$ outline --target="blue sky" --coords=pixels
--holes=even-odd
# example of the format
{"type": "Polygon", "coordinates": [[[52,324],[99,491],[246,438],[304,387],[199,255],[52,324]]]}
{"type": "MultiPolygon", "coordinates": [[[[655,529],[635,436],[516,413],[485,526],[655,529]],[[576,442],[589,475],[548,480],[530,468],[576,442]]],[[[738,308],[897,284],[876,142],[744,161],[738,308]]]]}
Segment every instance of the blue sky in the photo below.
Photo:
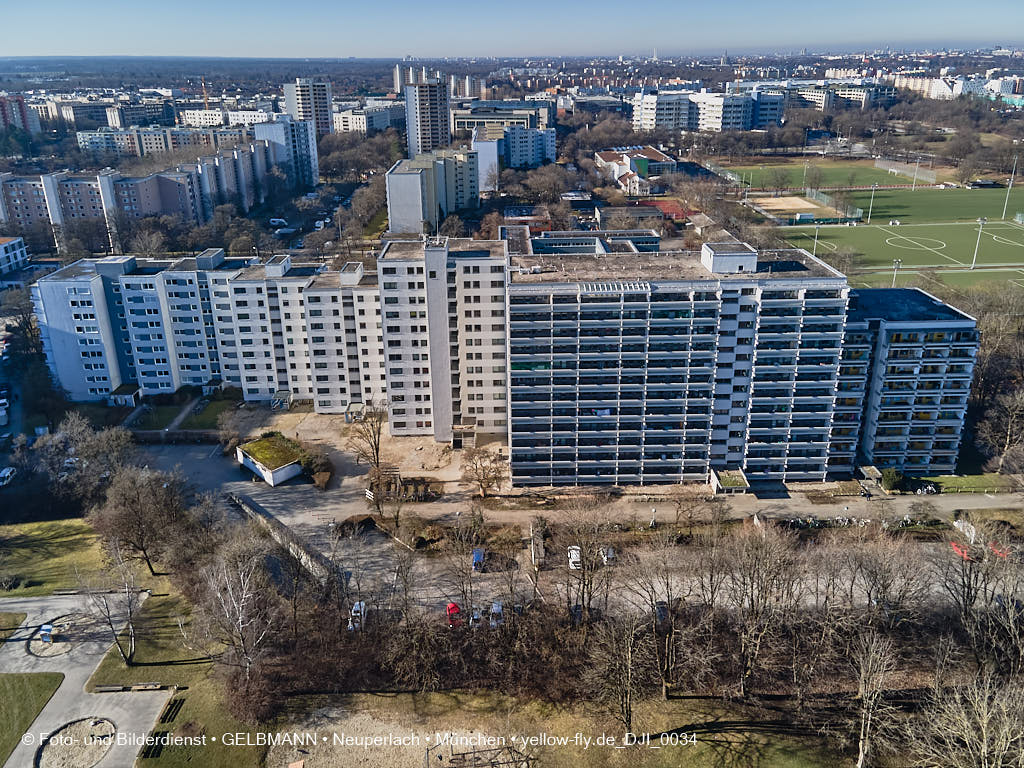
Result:
{"type": "Polygon", "coordinates": [[[511,2],[444,0],[430,4],[408,0],[302,0],[290,3],[279,0],[175,0],[169,3],[141,3],[137,0],[0,0],[1,56],[64,55],[160,55],[290,57],[361,57],[521,55],[574,55],[648,52],[656,46],[661,57],[680,52],[813,50],[892,46],[1023,44],[1020,0],[930,0],[864,0],[860,3],[815,4],[793,0],[752,0],[712,1],[515,0],[511,2]]]}

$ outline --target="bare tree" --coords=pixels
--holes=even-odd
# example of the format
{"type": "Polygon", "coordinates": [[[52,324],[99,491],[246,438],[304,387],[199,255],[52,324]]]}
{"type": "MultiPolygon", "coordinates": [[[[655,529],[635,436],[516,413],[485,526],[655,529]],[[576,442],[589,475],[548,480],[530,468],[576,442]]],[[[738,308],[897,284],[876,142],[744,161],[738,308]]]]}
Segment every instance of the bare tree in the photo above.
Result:
{"type": "Polygon", "coordinates": [[[724,583],[725,593],[732,610],[740,642],[741,672],[739,682],[739,695],[746,696],[749,679],[758,668],[763,648],[782,630],[798,602],[802,576],[793,536],[772,525],[759,527],[750,526],[729,539],[726,545],[728,569],[724,583]]]}
{"type": "Polygon", "coordinates": [[[996,458],[995,471],[1003,472],[1006,459],[1014,453],[1024,449],[1024,388],[997,396],[993,406],[986,411],[983,419],[978,426],[977,439],[979,444],[988,454],[996,458]]]}
{"type": "Polygon", "coordinates": [[[652,650],[650,635],[644,628],[645,620],[637,615],[609,620],[598,624],[593,633],[585,679],[593,699],[604,705],[621,724],[627,734],[633,732],[634,702],[650,689],[654,680],[651,672],[654,667],[651,663],[652,650]]]}
{"type": "Polygon", "coordinates": [[[107,567],[103,581],[87,580],[80,575],[79,580],[87,612],[102,624],[109,634],[122,661],[127,666],[133,665],[136,648],[138,615],[141,601],[137,585],[134,564],[127,558],[119,543],[115,540],[107,543],[107,567]]]}
{"type": "Polygon", "coordinates": [[[576,498],[568,507],[565,518],[565,543],[567,555],[570,548],[579,558],[573,558],[574,566],[566,570],[566,593],[567,607],[571,612],[577,605],[584,623],[590,622],[598,602],[607,603],[610,574],[609,569],[603,568],[602,548],[604,539],[610,528],[606,508],[600,499],[592,496],[576,498]]]}
{"type": "Polygon", "coordinates": [[[945,768],[1019,768],[1024,751],[1024,687],[1018,679],[1002,682],[990,674],[985,674],[968,683],[936,692],[917,718],[908,723],[905,732],[906,750],[914,765],[923,768],[938,766],[945,768]]]}
{"type": "Polygon", "coordinates": [[[887,682],[896,667],[896,655],[894,646],[891,640],[871,629],[866,629],[858,634],[854,642],[850,661],[857,677],[858,689],[857,697],[858,747],[857,768],[866,768],[873,751],[873,739],[879,727],[879,721],[889,711],[884,699],[887,682]]]}
{"type": "Polygon", "coordinates": [[[379,470],[381,463],[381,453],[383,432],[387,419],[387,408],[372,400],[366,403],[361,417],[352,424],[349,432],[347,444],[349,449],[355,453],[358,460],[363,461],[370,465],[371,470],[379,470]]]}
{"type": "Polygon", "coordinates": [[[486,449],[480,448],[470,448],[463,451],[462,464],[462,480],[467,483],[474,484],[478,487],[482,498],[486,498],[490,489],[500,485],[508,473],[506,461],[502,456],[486,449]]]}
{"type": "Polygon", "coordinates": [[[167,540],[167,530],[181,521],[185,508],[185,480],[180,474],[171,474],[143,468],[124,467],[114,474],[107,489],[104,504],[90,513],[89,520],[104,539],[118,542],[123,551],[132,551],[145,562],[151,575],[156,575],[152,560],[161,555],[167,540]]]}
{"type": "Polygon", "coordinates": [[[688,583],[684,582],[679,567],[678,549],[669,535],[659,537],[637,553],[626,569],[625,588],[634,596],[647,619],[647,626],[651,634],[656,664],[661,685],[662,698],[667,700],[669,691],[675,681],[678,646],[680,637],[679,624],[680,607],[689,594],[688,583]]]}
{"type": "Polygon", "coordinates": [[[229,541],[216,554],[213,561],[204,571],[204,587],[202,599],[198,607],[200,632],[208,646],[220,645],[224,649],[219,657],[222,662],[241,669],[248,685],[255,668],[267,653],[267,645],[279,622],[279,610],[273,586],[266,568],[267,545],[250,532],[244,532],[229,541]]]}

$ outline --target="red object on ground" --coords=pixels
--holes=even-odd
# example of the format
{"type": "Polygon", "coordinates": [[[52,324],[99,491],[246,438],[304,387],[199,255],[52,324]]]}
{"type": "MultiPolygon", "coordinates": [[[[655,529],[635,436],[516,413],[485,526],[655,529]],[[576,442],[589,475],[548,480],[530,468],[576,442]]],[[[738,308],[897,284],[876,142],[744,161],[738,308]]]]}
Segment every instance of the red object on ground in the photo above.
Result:
{"type": "Polygon", "coordinates": [[[1005,559],[1009,555],[1010,551],[1009,549],[999,549],[994,542],[990,542],[989,546],[993,553],[1000,557],[1005,559]]]}
{"type": "Polygon", "coordinates": [[[962,547],[956,542],[951,542],[952,549],[966,561],[970,561],[972,559],[966,549],[962,547]]]}
{"type": "Polygon", "coordinates": [[[446,607],[446,614],[448,618],[449,627],[452,628],[462,625],[461,612],[460,607],[455,602],[449,602],[446,607]]]}

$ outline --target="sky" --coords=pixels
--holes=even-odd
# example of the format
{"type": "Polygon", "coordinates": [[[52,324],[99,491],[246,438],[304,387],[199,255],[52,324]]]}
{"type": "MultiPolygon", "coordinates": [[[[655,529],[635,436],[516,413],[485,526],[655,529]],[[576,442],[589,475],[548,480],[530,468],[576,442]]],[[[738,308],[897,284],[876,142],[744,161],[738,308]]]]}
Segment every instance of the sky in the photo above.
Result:
{"type": "Polygon", "coordinates": [[[864,0],[858,3],[811,4],[802,0],[586,0],[516,0],[512,2],[438,0],[431,4],[409,0],[297,0],[176,0],[170,3],[141,3],[137,0],[0,0],[0,56],[168,55],[179,56],[376,58],[466,56],[597,55],[650,53],[655,47],[661,57],[682,53],[743,52],[854,50],[879,47],[1024,45],[1019,0],[864,0]]]}

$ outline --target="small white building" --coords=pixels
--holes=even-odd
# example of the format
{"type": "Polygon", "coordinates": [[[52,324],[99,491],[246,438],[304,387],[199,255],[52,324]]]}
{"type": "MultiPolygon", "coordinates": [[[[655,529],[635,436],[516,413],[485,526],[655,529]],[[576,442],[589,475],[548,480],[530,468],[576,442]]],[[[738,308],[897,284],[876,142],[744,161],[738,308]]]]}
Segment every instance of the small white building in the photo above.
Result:
{"type": "Polygon", "coordinates": [[[301,457],[298,445],[278,434],[273,434],[237,447],[236,457],[240,465],[244,466],[272,486],[276,486],[302,473],[300,461],[301,457]]]}

